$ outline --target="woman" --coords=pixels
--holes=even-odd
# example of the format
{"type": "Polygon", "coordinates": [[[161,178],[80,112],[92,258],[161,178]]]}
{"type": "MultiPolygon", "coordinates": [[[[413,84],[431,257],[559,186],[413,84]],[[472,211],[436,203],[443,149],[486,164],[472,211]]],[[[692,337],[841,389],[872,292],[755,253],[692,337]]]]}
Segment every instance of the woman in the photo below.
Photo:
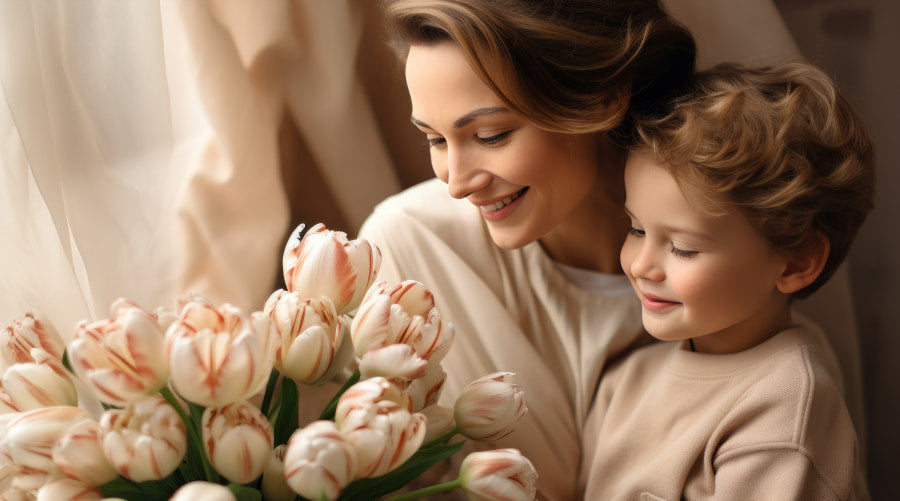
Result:
{"type": "Polygon", "coordinates": [[[531,459],[540,473],[538,496],[543,499],[574,499],[580,494],[577,482],[582,426],[601,374],[610,361],[641,340],[640,308],[618,263],[618,253],[629,226],[623,211],[623,153],[615,142],[616,130],[636,114],[664,111],[664,104],[693,73],[695,48],[692,36],[654,1],[628,1],[402,0],[386,4],[388,27],[399,53],[406,59],[406,77],[412,103],[412,122],[425,134],[437,179],[420,185],[382,203],[361,229],[361,236],[374,242],[383,250],[382,280],[420,280],[434,292],[440,312],[456,326],[456,341],[443,364],[448,375],[442,398],[449,404],[471,379],[495,371],[515,371],[529,403],[529,416],[512,435],[480,448],[516,447],[531,459]]]}

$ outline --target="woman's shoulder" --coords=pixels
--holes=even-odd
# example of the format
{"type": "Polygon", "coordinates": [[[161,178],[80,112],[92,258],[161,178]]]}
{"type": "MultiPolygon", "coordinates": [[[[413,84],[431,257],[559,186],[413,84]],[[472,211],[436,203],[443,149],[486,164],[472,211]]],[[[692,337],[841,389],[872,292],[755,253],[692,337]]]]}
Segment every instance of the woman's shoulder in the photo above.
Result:
{"type": "Polygon", "coordinates": [[[389,235],[398,231],[405,232],[416,229],[435,234],[453,233],[460,230],[460,224],[466,228],[462,230],[470,232],[472,228],[482,225],[475,207],[465,200],[458,200],[450,197],[445,184],[435,178],[415,185],[387,198],[376,206],[361,228],[360,233],[364,238],[384,234],[389,235]]]}

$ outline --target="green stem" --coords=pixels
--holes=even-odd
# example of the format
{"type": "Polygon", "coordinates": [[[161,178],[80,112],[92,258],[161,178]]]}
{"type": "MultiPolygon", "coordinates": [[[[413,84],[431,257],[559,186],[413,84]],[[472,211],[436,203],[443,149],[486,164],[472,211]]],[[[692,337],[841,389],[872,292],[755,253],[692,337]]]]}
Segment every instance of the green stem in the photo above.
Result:
{"type": "Polygon", "coordinates": [[[185,425],[188,438],[188,444],[195,449],[196,457],[199,457],[201,462],[205,479],[217,483],[219,482],[219,477],[216,471],[212,467],[205,453],[197,426],[190,418],[184,410],[174,395],[168,387],[163,387],[159,392],[166,400],[179,414],[185,425]]]}
{"type": "Polygon", "coordinates": [[[459,478],[452,481],[423,488],[410,492],[388,498],[384,501],[402,501],[411,500],[437,493],[460,487],[462,482],[459,478]]]}
{"type": "Polygon", "coordinates": [[[437,445],[443,444],[445,443],[454,436],[459,433],[458,427],[455,427],[445,434],[427,443],[420,447],[420,449],[425,449],[437,445]]]}
{"type": "Polygon", "coordinates": [[[277,370],[272,369],[267,384],[265,392],[260,409],[263,415],[267,415],[268,411],[268,407],[271,401],[274,391],[279,374],[277,370]]]}

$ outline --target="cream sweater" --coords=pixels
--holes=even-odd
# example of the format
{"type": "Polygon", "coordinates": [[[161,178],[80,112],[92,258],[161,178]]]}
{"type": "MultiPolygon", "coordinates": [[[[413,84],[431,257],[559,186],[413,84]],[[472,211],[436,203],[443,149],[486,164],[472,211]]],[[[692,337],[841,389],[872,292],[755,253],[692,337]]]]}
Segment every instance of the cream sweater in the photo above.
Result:
{"type": "Polygon", "coordinates": [[[433,291],[441,316],[455,324],[456,340],[443,364],[448,376],[440,401],[450,407],[463,387],[477,377],[496,371],[516,372],[530,411],[516,432],[495,443],[475,444],[454,456],[447,478],[455,478],[458,465],[467,450],[513,447],[521,450],[535,465],[539,472],[538,499],[569,500],[579,498],[577,479],[581,457],[582,429],[602,371],[612,359],[640,338],[645,339],[640,322],[640,305],[623,276],[610,275],[610,293],[584,291],[565,278],[536,242],[513,252],[500,249],[492,242],[478,209],[466,201],[449,198],[445,184],[433,179],[382,202],[363,227],[359,235],[377,244],[384,255],[380,277],[394,282],[409,279],[419,280],[433,291]]]}
{"type": "Polygon", "coordinates": [[[640,349],[606,372],[584,433],[585,461],[580,475],[586,488],[584,498],[592,500],[640,499],[799,499],[822,500],[850,498],[858,466],[856,436],[840,391],[839,376],[819,331],[799,326],[783,332],[755,347],[736,354],[713,355],[688,352],[685,343],[660,343],[640,349]]]}

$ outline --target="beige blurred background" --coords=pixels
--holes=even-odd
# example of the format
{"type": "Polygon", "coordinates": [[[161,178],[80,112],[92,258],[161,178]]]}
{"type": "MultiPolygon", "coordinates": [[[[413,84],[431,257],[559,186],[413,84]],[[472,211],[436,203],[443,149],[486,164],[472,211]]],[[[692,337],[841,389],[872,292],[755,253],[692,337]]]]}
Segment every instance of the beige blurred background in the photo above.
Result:
{"type": "MultiPolygon", "coordinates": [[[[102,319],[113,299],[122,295],[148,308],[170,304],[176,295],[195,289],[215,300],[257,310],[271,291],[281,286],[279,272],[282,243],[297,222],[322,222],[353,235],[378,200],[432,176],[421,134],[412,127],[402,71],[385,46],[375,0],[209,0],[205,1],[11,0],[0,4],[0,233],[0,321],[4,324],[28,308],[40,308],[67,339],[78,319],[102,319]]],[[[805,55],[831,72],[870,125],[878,159],[878,200],[848,260],[849,282],[839,286],[846,307],[837,323],[855,325],[860,340],[848,339],[840,354],[863,384],[868,472],[873,499],[900,499],[898,448],[900,444],[900,324],[895,306],[900,300],[898,176],[900,116],[899,2],[895,0],[665,0],[670,9],[694,31],[700,46],[700,65],[726,60],[771,62],[805,55]]]]}

